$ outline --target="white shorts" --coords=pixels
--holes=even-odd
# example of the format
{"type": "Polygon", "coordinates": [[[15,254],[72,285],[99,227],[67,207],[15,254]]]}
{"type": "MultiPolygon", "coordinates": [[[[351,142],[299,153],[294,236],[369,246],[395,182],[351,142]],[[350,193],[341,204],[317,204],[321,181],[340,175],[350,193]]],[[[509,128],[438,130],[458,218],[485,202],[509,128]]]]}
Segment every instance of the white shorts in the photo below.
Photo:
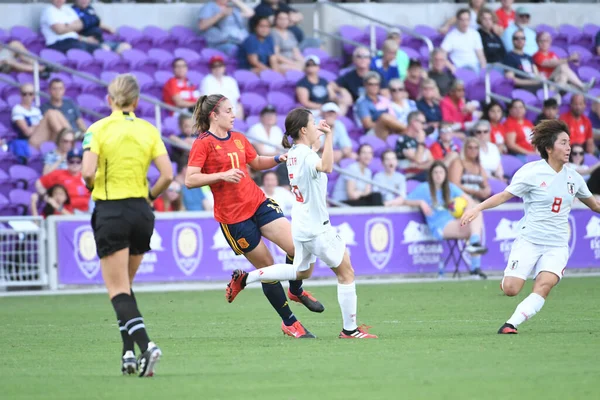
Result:
{"type": "Polygon", "coordinates": [[[305,271],[309,269],[311,264],[316,263],[316,258],[320,259],[331,268],[337,268],[342,262],[346,249],[346,244],[337,233],[332,227],[309,241],[299,241],[294,239],[295,252],[293,265],[300,271],[305,271]]]}
{"type": "Polygon", "coordinates": [[[534,280],[540,272],[545,271],[550,272],[558,276],[559,280],[563,277],[569,257],[569,250],[568,246],[561,247],[540,245],[532,243],[522,238],[518,238],[513,243],[507,266],[504,272],[504,276],[517,277],[526,280],[533,270],[534,272],[534,280]]]}

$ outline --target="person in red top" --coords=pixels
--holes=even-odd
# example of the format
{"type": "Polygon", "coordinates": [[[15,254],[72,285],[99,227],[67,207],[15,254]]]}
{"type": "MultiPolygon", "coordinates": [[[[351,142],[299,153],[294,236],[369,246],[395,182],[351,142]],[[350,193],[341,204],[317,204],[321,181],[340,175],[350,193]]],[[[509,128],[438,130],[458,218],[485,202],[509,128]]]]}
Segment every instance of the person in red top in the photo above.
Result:
{"type": "Polygon", "coordinates": [[[505,30],[515,19],[516,14],[512,7],[514,0],[501,0],[501,7],[496,10],[496,15],[498,20],[498,24],[505,30]]]}
{"type": "Polygon", "coordinates": [[[594,154],[595,150],[592,127],[591,122],[588,117],[584,115],[586,105],[584,96],[579,94],[574,94],[571,98],[569,111],[562,114],[559,119],[563,121],[568,125],[570,133],[570,141],[571,145],[577,144],[582,145],[587,153],[594,154]]]}
{"type": "Polygon", "coordinates": [[[502,122],[504,115],[504,111],[501,104],[494,100],[488,103],[485,109],[483,119],[487,119],[490,124],[490,141],[497,146],[501,153],[507,153],[505,142],[505,131],[504,126],[502,122]]]}
{"type": "Polygon", "coordinates": [[[466,102],[465,97],[465,83],[461,80],[455,80],[450,89],[449,93],[441,100],[440,105],[443,121],[455,123],[458,130],[464,131],[470,128],[470,123],[473,119],[473,113],[477,110],[478,104],[477,102],[466,102]]]}
{"type": "Polygon", "coordinates": [[[432,144],[429,148],[431,154],[435,160],[442,160],[446,166],[450,165],[454,159],[458,158],[460,149],[453,141],[453,133],[452,124],[446,122],[442,122],[440,127],[438,140],[432,144]]]}
{"type": "Polygon", "coordinates": [[[156,212],[168,212],[185,211],[183,200],[181,194],[181,184],[174,180],[170,184],[168,189],[164,192],[153,203],[153,207],[156,212]]]}
{"type": "Polygon", "coordinates": [[[508,109],[509,115],[504,124],[506,145],[510,154],[516,155],[523,159],[525,155],[535,154],[535,150],[531,144],[531,135],[534,126],[530,121],[525,118],[526,109],[522,100],[516,99],[509,104],[508,109]]]}
{"type": "MultiPolygon", "coordinates": [[[[203,96],[198,100],[194,113],[196,128],[201,132],[191,148],[185,180],[185,186],[191,189],[209,185],[214,197],[214,217],[220,224],[222,232],[230,246],[237,255],[244,255],[256,269],[260,269],[274,264],[273,257],[262,239],[264,237],[274,243],[287,253],[287,263],[293,263],[294,248],[289,221],[285,218],[280,207],[274,200],[266,198],[264,193],[247,172],[247,165],[258,171],[271,169],[287,159],[287,154],[274,156],[259,156],[244,134],[232,130],[235,117],[231,103],[224,95],[214,94],[209,96],[203,96]]],[[[280,282],[262,282],[263,292],[282,319],[282,332],[296,338],[315,338],[295,317],[290,308],[280,282]]],[[[302,289],[302,280],[290,281],[289,298],[293,301],[300,302],[313,312],[322,312],[325,307],[311,295],[302,289]]],[[[226,295],[228,302],[233,301],[228,284],[226,295]]]]}
{"type": "Polygon", "coordinates": [[[533,60],[538,69],[539,73],[545,78],[564,85],[570,84],[582,90],[588,91],[595,83],[595,78],[586,84],[582,82],[574,71],[570,68],[569,63],[579,63],[579,54],[573,53],[566,58],[559,58],[557,54],[550,50],[552,39],[551,35],[547,32],[539,32],[536,39],[539,50],[533,56],[533,60]]]}
{"type": "Polygon", "coordinates": [[[181,58],[175,58],[172,63],[174,76],[166,82],[163,88],[163,101],[168,104],[176,107],[183,108],[192,109],[195,105],[200,95],[197,84],[196,86],[187,80],[188,67],[186,61],[181,58]]]}
{"type": "Polygon", "coordinates": [[[59,184],[65,187],[71,202],[73,209],[84,212],[88,212],[91,194],[86,187],[81,174],[82,151],[78,149],[73,149],[67,155],[67,160],[68,166],[67,170],[56,170],[44,175],[37,180],[35,184],[38,192],[47,202],[47,190],[51,187],[59,184]]]}

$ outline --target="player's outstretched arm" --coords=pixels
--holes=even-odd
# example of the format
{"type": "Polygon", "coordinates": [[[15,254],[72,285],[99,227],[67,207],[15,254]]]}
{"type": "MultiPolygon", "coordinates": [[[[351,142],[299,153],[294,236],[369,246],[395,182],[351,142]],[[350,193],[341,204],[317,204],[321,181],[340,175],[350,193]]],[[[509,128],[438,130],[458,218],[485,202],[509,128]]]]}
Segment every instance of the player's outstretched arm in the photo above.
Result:
{"type": "Polygon", "coordinates": [[[278,164],[287,161],[287,152],[286,154],[275,156],[276,157],[270,156],[259,156],[255,157],[252,161],[247,164],[251,166],[251,168],[257,171],[261,171],[271,169],[278,165],[278,164]]]}
{"type": "Polygon", "coordinates": [[[321,120],[318,125],[318,129],[325,134],[325,142],[323,146],[323,151],[321,160],[317,163],[316,168],[319,172],[331,173],[333,169],[334,159],[333,145],[332,141],[333,136],[332,131],[328,124],[323,120],[321,120]]]}
{"type": "Polygon", "coordinates": [[[207,185],[211,185],[223,181],[231,183],[239,183],[241,179],[245,176],[244,172],[238,169],[233,169],[223,172],[208,174],[201,173],[201,167],[188,166],[186,173],[184,184],[189,189],[202,187],[207,185]]]}
{"type": "Polygon", "coordinates": [[[508,191],[504,191],[489,198],[483,202],[472,208],[465,211],[461,219],[461,225],[463,226],[469,223],[475,219],[483,210],[494,208],[506,202],[515,196],[508,191]]]}
{"type": "Polygon", "coordinates": [[[600,202],[593,196],[586,198],[582,198],[580,199],[582,203],[583,203],[593,211],[597,213],[600,213],[600,202]]]}

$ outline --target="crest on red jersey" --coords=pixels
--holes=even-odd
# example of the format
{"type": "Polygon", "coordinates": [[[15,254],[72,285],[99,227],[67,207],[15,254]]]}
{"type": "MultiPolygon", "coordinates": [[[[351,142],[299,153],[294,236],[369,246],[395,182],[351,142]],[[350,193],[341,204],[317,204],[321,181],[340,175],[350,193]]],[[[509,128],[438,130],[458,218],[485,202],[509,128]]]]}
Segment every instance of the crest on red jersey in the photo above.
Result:
{"type": "Polygon", "coordinates": [[[237,148],[241,150],[244,150],[244,145],[241,140],[237,139],[235,139],[234,142],[237,148]]]}
{"type": "Polygon", "coordinates": [[[574,183],[570,182],[567,183],[567,188],[568,192],[570,195],[574,195],[575,193],[575,187],[574,183]]]}

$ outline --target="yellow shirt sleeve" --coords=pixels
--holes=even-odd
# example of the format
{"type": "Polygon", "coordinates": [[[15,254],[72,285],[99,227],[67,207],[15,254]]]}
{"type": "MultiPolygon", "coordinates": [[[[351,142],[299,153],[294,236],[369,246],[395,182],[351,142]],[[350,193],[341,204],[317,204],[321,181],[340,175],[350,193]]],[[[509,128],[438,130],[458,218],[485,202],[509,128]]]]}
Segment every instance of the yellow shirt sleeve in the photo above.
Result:
{"type": "Polygon", "coordinates": [[[154,142],[152,147],[152,151],[151,155],[153,161],[155,159],[159,156],[167,153],[166,147],[163,142],[161,137],[157,130],[153,134],[154,138],[154,142]]]}
{"type": "Polygon", "coordinates": [[[99,146],[98,137],[99,135],[97,131],[95,135],[93,132],[99,128],[97,124],[93,124],[93,125],[89,127],[87,132],[85,133],[83,141],[82,146],[84,150],[88,150],[96,154],[99,154],[99,146]]]}

